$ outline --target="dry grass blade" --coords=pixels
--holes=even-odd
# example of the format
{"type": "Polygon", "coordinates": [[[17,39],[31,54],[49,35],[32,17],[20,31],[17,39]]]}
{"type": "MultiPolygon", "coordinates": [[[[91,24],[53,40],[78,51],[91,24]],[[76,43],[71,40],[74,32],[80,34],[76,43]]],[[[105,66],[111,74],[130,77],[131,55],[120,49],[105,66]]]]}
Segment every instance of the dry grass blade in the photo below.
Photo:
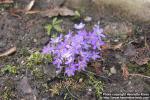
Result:
{"type": "Polygon", "coordinates": [[[16,47],[13,47],[11,48],[5,52],[1,54],[0,53],[0,57],[8,56],[9,55],[14,53],[15,51],[16,53],[16,47]]]}
{"type": "Polygon", "coordinates": [[[31,0],[33,1],[29,1],[31,2],[26,6],[25,11],[30,11],[32,8],[35,2],[35,0],[31,0]]]}
{"type": "Polygon", "coordinates": [[[0,0],[0,4],[5,3],[13,3],[15,1],[11,0],[0,0]]]}
{"type": "Polygon", "coordinates": [[[26,14],[36,14],[42,12],[38,10],[32,10],[30,11],[26,11],[26,14]]]}
{"type": "Polygon", "coordinates": [[[145,78],[149,78],[150,80],[150,76],[146,76],[141,74],[129,74],[129,76],[137,76],[145,78]]]}

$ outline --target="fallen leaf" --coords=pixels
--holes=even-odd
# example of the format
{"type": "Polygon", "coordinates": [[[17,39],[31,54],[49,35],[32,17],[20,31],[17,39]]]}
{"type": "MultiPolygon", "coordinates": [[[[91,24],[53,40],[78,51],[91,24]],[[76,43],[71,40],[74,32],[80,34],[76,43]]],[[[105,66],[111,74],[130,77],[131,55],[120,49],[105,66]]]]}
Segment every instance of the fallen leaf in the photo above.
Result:
{"type": "Polygon", "coordinates": [[[108,43],[103,46],[101,46],[101,49],[104,50],[110,49],[114,50],[121,49],[123,44],[124,43],[115,44],[117,45],[112,45],[109,43],[108,43]]]}
{"type": "Polygon", "coordinates": [[[11,48],[5,52],[1,54],[0,53],[0,57],[8,56],[9,55],[15,52],[16,52],[16,47],[13,47],[11,48]]]}
{"type": "Polygon", "coordinates": [[[121,49],[122,45],[124,44],[122,43],[120,43],[116,45],[113,47],[114,50],[119,49],[121,49]]]}
{"type": "Polygon", "coordinates": [[[60,16],[58,15],[63,16],[74,16],[75,14],[75,12],[74,11],[69,9],[65,7],[59,8],[60,7],[56,7],[54,8],[49,10],[43,11],[42,11],[39,13],[43,16],[47,16],[49,17],[60,16]]]}
{"type": "Polygon", "coordinates": [[[61,8],[59,8],[58,11],[59,11],[59,15],[64,16],[74,16],[75,14],[75,12],[65,7],[61,8]]]}
{"type": "Polygon", "coordinates": [[[13,3],[15,1],[11,0],[0,0],[0,4],[3,3],[13,3]]]}
{"type": "Polygon", "coordinates": [[[124,64],[123,63],[122,72],[123,70],[122,76],[123,74],[124,79],[128,79],[129,74],[128,69],[128,67],[124,64]]]}
{"type": "Polygon", "coordinates": [[[111,48],[110,43],[108,43],[102,46],[101,47],[102,50],[106,50],[111,48]]]}
{"type": "Polygon", "coordinates": [[[31,0],[29,4],[26,6],[25,11],[30,11],[32,8],[35,2],[35,0],[31,0]]]}

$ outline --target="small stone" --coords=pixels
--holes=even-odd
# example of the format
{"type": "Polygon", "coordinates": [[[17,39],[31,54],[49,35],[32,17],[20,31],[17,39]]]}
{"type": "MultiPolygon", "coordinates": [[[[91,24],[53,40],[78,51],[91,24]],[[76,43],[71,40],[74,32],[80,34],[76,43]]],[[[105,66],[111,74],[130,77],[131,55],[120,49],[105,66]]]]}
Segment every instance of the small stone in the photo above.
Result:
{"type": "Polygon", "coordinates": [[[36,44],[37,40],[38,39],[33,39],[33,43],[34,41],[36,44]]]}
{"type": "Polygon", "coordinates": [[[55,77],[56,73],[56,69],[54,65],[52,64],[48,64],[43,67],[44,74],[45,74],[50,77],[55,77]]]}
{"type": "Polygon", "coordinates": [[[85,22],[91,22],[92,21],[92,17],[86,16],[84,19],[85,22]]]}
{"type": "Polygon", "coordinates": [[[114,42],[119,42],[119,40],[117,39],[115,39],[114,42]]]}
{"type": "Polygon", "coordinates": [[[110,69],[111,74],[116,74],[117,72],[115,67],[114,66],[111,68],[110,69]]]}
{"type": "Polygon", "coordinates": [[[131,85],[131,81],[130,82],[129,80],[128,85],[131,85]]]}
{"type": "Polygon", "coordinates": [[[90,92],[93,90],[90,88],[87,90],[90,92]]]}
{"type": "Polygon", "coordinates": [[[81,77],[79,80],[79,83],[83,82],[83,79],[81,77]]]}
{"type": "Polygon", "coordinates": [[[27,77],[23,77],[23,79],[21,80],[19,84],[19,88],[21,89],[24,94],[31,94],[32,93],[32,89],[29,83],[28,82],[28,78],[27,77]]]}

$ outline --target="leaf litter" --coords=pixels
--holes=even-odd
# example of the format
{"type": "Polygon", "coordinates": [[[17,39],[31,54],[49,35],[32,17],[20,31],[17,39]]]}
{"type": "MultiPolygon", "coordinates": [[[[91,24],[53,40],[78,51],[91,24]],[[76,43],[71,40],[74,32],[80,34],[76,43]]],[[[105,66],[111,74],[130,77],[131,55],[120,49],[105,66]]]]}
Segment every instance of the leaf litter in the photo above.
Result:
{"type": "Polygon", "coordinates": [[[40,14],[41,15],[45,17],[45,16],[49,17],[60,16],[74,16],[75,14],[75,12],[74,11],[69,9],[66,7],[60,7],[62,8],[58,7],[54,7],[56,8],[46,10],[44,11],[39,12],[40,14]]]}
{"type": "Polygon", "coordinates": [[[61,16],[75,16],[75,11],[72,10],[64,6],[62,7],[56,6],[52,8],[48,8],[44,10],[38,10],[40,9],[32,10],[32,9],[35,4],[36,1],[35,0],[31,0],[27,6],[23,9],[15,9],[10,12],[13,12],[13,14],[18,15],[15,13],[19,13],[32,14],[39,14],[44,17],[48,17],[52,18],[50,17],[61,16]]]}

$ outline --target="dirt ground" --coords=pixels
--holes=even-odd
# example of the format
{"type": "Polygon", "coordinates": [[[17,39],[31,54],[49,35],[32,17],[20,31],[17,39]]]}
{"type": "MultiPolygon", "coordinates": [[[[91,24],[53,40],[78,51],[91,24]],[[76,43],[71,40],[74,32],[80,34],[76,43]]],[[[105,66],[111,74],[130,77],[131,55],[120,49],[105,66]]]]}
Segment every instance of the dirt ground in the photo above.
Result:
{"type": "MultiPolygon", "coordinates": [[[[0,12],[0,54],[3,53],[13,47],[17,47],[16,52],[8,56],[0,57],[0,69],[2,69],[8,65],[17,66],[17,73],[13,74],[8,72],[0,73],[0,100],[63,100],[66,96],[66,99],[71,100],[70,96],[74,100],[98,100],[93,89],[90,91],[93,87],[84,83],[88,79],[86,75],[81,73],[77,77],[67,78],[62,78],[55,75],[55,69],[53,65],[39,65],[33,68],[42,68],[42,71],[44,71],[44,75],[40,76],[35,76],[26,64],[28,57],[33,53],[37,51],[41,51],[44,45],[48,42],[50,38],[46,33],[44,26],[52,21],[52,18],[44,17],[39,14],[26,14],[21,12],[17,13],[18,17],[9,11],[15,6],[9,7],[0,12]],[[59,95],[52,95],[50,88],[56,84],[61,85],[58,83],[66,83],[68,80],[77,81],[77,85],[83,83],[84,88],[80,88],[83,86],[79,86],[79,90],[70,90],[70,92],[67,92],[68,89],[60,90],[59,95]],[[77,79],[84,79],[81,83],[77,79]],[[78,98],[74,97],[75,94],[78,98]]],[[[113,13],[107,12],[100,12],[94,5],[90,5],[90,8],[86,7],[81,10],[83,17],[79,20],[83,21],[84,17],[89,16],[93,19],[89,22],[85,22],[88,28],[100,21],[100,24],[104,30],[107,37],[106,42],[107,45],[103,48],[103,58],[99,63],[102,70],[99,75],[95,75],[96,79],[104,83],[103,93],[150,93],[150,62],[146,59],[150,59],[150,48],[149,50],[150,42],[150,22],[134,21],[130,21],[127,19],[118,17],[118,15],[110,15],[113,13]],[[123,72],[123,68],[128,68],[129,74],[123,72]],[[126,80],[125,78],[126,74],[127,76],[126,80]]],[[[59,19],[63,19],[62,25],[67,33],[69,29],[73,29],[73,25],[80,21],[73,21],[71,16],[64,17],[58,16],[59,19]]],[[[22,0],[17,0],[18,8],[24,8],[26,3],[22,0]]],[[[41,9],[46,9],[41,7],[43,7],[44,3],[38,3],[34,5],[36,10],[40,5],[41,9]]]]}

